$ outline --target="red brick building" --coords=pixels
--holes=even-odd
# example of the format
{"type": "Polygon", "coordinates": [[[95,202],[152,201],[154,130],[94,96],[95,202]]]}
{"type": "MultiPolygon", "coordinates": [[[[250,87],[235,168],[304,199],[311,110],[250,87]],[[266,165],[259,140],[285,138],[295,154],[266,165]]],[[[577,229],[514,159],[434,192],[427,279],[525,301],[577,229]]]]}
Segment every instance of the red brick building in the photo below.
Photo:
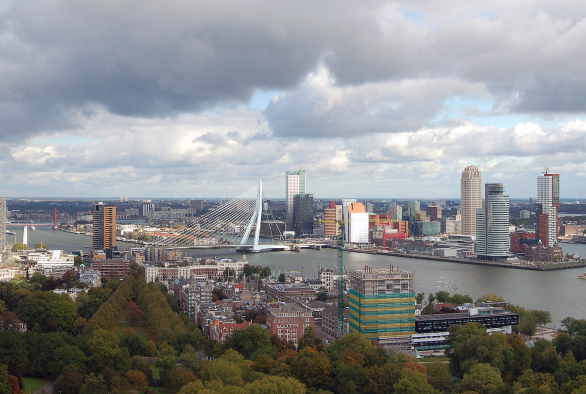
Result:
{"type": "Polygon", "coordinates": [[[103,283],[108,280],[113,279],[122,279],[125,277],[129,270],[130,261],[125,259],[108,259],[100,260],[96,259],[92,261],[92,269],[99,271],[103,283]]]}
{"type": "Polygon", "coordinates": [[[532,241],[535,242],[535,237],[536,237],[535,233],[526,233],[516,232],[514,233],[510,233],[510,248],[511,252],[519,254],[525,254],[525,246],[532,241]]]}
{"type": "Polygon", "coordinates": [[[277,308],[272,308],[268,311],[267,316],[266,323],[271,335],[271,336],[275,335],[284,340],[290,341],[296,345],[298,344],[299,339],[303,337],[305,328],[310,327],[315,328],[314,318],[313,317],[312,312],[293,304],[285,304],[287,305],[282,305],[277,308]]]}
{"type": "Polygon", "coordinates": [[[212,323],[210,327],[210,338],[219,342],[222,343],[229,337],[231,336],[234,331],[244,329],[253,323],[249,321],[242,323],[227,323],[217,320],[212,323]]]}

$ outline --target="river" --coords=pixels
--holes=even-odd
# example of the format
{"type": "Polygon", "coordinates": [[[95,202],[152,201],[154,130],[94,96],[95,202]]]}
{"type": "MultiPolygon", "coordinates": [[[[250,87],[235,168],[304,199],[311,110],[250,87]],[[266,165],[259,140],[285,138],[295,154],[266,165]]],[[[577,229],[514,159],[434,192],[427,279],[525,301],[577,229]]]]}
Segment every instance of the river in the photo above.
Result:
{"type": "MultiPolygon", "coordinates": [[[[431,260],[413,259],[400,257],[344,252],[344,265],[352,270],[368,265],[374,268],[385,268],[392,264],[415,273],[415,286],[417,292],[434,293],[442,289],[447,291],[447,287],[438,282],[443,278],[446,283],[449,278],[452,293],[457,288],[458,293],[470,295],[474,299],[488,293],[495,293],[501,296],[508,302],[531,309],[547,310],[551,312],[553,324],[559,326],[561,320],[568,316],[586,319],[586,309],[583,304],[586,294],[586,281],[576,278],[585,268],[543,272],[471,265],[431,260]]],[[[337,251],[333,249],[324,249],[320,251],[304,249],[300,252],[278,252],[254,254],[247,254],[247,258],[251,264],[271,267],[280,272],[303,269],[305,277],[311,277],[319,265],[337,267],[337,251]]],[[[40,242],[45,243],[49,249],[61,249],[66,251],[79,250],[85,245],[91,245],[91,237],[43,228],[28,229],[28,243],[31,247],[40,242]]],[[[215,249],[211,250],[184,250],[184,254],[196,257],[216,257],[238,258],[243,255],[231,249],[215,249]]],[[[578,244],[561,244],[565,253],[577,253],[581,256],[586,256],[586,245],[578,244]]],[[[18,241],[22,241],[22,228],[9,227],[10,230],[16,232],[18,241]]],[[[118,242],[119,249],[124,250],[133,244],[118,242]]],[[[7,235],[8,241],[13,241],[12,236],[7,235]]]]}

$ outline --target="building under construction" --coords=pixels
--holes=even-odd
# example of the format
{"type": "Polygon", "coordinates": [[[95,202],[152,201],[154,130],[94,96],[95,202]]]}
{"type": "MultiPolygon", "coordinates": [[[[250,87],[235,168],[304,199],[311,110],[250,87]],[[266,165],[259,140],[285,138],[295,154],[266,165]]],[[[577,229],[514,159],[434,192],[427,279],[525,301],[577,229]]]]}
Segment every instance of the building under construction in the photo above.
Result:
{"type": "Polygon", "coordinates": [[[350,276],[349,305],[349,331],[363,334],[366,338],[378,341],[384,347],[389,350],[406,351],[410,348],[410,336],[415,333],[415,303],[414,274],[410,272],[391,265],[389,269],[373,269],[367,266],[363,269],[352,272],[350,276]]]}

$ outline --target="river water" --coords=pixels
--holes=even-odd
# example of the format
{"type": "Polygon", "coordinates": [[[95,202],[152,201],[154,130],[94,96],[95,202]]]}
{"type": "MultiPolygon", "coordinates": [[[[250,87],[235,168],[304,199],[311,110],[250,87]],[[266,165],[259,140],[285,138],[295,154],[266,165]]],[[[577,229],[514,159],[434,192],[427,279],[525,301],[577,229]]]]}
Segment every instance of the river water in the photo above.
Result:
{"type": "MultiPolygon", "coordinates": [[[[586,320],[586,308],[583,303],[586,298],[586,281],[576,278],[585,268],[543,272],[493,267],[487,267],[431,260],[413,259],[400,257],[344,252],[344,265],[350,269],[362,268],[366,265],[376,268],[386,268],[391,264],[415,273],[415,287],[417,292],[434,293],[440,290],[447,290],[448,276],[451,291],[469,295],[474,299],[488,293],[495,293],[501,296],[508,302],[531,309],[547,310],[551,312],[553,324],[559,326],[561,320],[568,316],[586,320]]],[[[333,249],[324,249],[320,251],[304,249],[300,252],[273,252],[245,255],[251,264],[272,267],[276,273],[295,270],[303,272],[305,277],[313,277],[313,272],[320,266],[337,266],[337,251],[333,249]]],[[[43,228],[28,229],[28,244],[32,247],[39,242],[45,243],[49,249],[61,249],[66,251],[79,250],[85,245],[91,245],[91,237],[43,228]]],[[[243,255],[231,249],[214,249],[212,250],[184,250],[184,254],[196,257],[214,257],[239,258],[243,255]]],[[[586,257],[586,245],[574,244],[561,244],[565,253],[578,253],[581,257],[586,257]]],[[[18,241],[22,241],[22,228],[9,227],[10,230],[16,232],[18,241]]],[[[125,250],[134,244],[118,242],[119,250],[125,250]]],[[[14,241],[13,236],[7,235],[9,241],[14,241]]]]}

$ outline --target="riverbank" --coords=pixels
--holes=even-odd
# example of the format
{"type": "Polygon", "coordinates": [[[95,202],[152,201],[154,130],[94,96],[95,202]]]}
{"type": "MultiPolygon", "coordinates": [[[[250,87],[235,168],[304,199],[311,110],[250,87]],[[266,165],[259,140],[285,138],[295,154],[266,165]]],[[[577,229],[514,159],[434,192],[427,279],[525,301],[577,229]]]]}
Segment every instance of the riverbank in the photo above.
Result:
{"type": "Polygon", "coordinates": [[[456,263],[474,265],[518,269],[536,271],[555,271],[559,270],[581,268],[586,267],[586,262],[578,262],[574,263],[570,262],[562,263],[548,263],[541,265],[526,265],[507,263],[492,261],[486,261],[474,259],[454,258],[434,256],[427,255],[411,254],[396,252],[389,252],[381,253],[369,251],[357,250],[353,250],[349,249],[344,251],[385,256],[401,257],[415,259],[431,260],[438,261],[456,263]]]}

